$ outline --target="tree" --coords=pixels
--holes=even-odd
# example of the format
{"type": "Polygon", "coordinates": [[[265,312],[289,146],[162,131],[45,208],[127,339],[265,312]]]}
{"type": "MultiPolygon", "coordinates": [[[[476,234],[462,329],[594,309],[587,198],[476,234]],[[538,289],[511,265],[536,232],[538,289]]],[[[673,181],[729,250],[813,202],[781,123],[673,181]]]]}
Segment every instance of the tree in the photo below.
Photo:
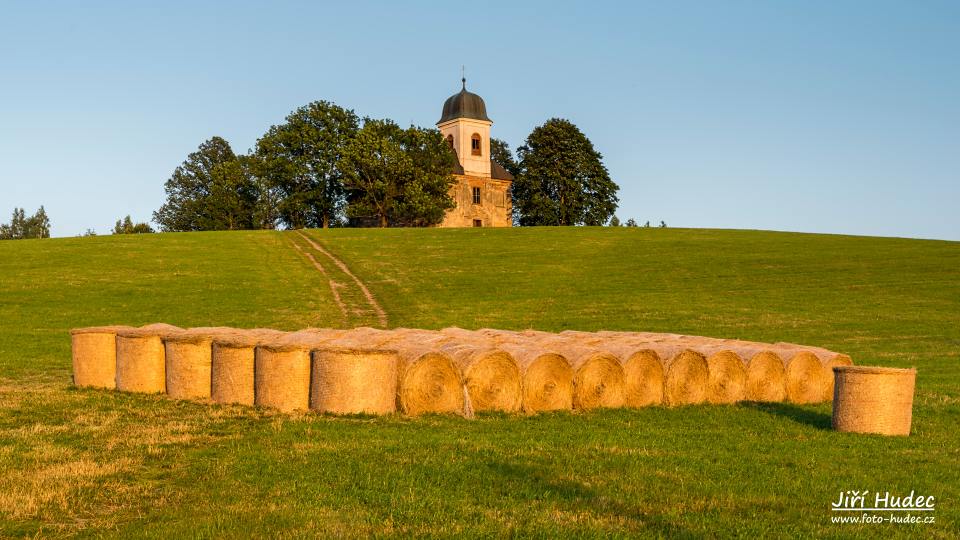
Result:
{"type": "Polygon", "coordinates": [[[36,213],[27,218],[23,208],[14,208],[10,224],[0,224],[0,240],[11,239],[49,238],[51,226],[49,218],[45,211],[45,207],[41,206],[36,213]]]}
{"type": "Polygon", "coordinates": [[[211,192],[216,169],[226,163],[232,162],[237,159],[228,142],[220,137],[215,136],[200,145],[198,150],[188,155],[187,159],[179,166],[165,183],[166,201],[153,215],[153,219],[165,231],[189,231],[206,230],[219,228],[210,216],[209,208],[211,192]]]}
{"type": "Polygon", "coordinates": [[[631,218],[627,220],[626,225],[628,227],[637,227],[637,222],[632,218],[631,218]]]}
{"type": "Polygon", "coordinates": [[[554,118],[535,128],[518,151],[519,162],[512,188],[514,219],[519,225],[601,225],[607,222],[616,210],[618,185],[610,179],[609,174],[602,162],[602,155],[596,151],[587,137],[569,120],[554,118]]]}
{"type": "Polygon", "coordinates": [[[341,161],[345,148],[357,135],[359,120],[354,112],[325,101],[316,101],[300,108],[288,115],[284,124],[272,127],[257,143],[256,153],[260,161],[260,172],[266,187],[275,191],[278,215],[282,221],[292,228],[315,226],[327,227],[342,214],[345,201],[341,161]]]}
{"type": "Polygon", "coordinates": [[[516,176],[519,171],[518,164],[514,156],[507,143],[499,139],[490,138],[490,149],[491,159],[499,164],[512,175],[516,176]]]}
{"type": "Polygon", "coordinates": [[[645,228],[650,228],[651,226],[650,222],[649,220],[645,222],[643,226],[645,228]]]}
{"type": "Polygon", "coordinates": [[[367,118],[356,136],[347,146],[343,155],[343,172],[348,201],[347,216],[358,221],[374,220],[380,228],[392,225],[411,226],[425,226],[439,223],[447,210],[456,206],[448,192],[455,180],[452,175],[455,159],[452,151],[437,130],[412,127],[404,130],[389,120],[379,120],[367,118]]]}
{"type": "Polygon", "coordinates": [[[122,220],[118,219],[112,232],[112,234],[139,234],[152,233],[155,231],[146,223],[134,223],[129,214],[122,220]]]}
{"type": "Polygon", "coordinates": [[[233,160],[222,163],[211,171],[211,182],[201,222],[202,227],[206,230],[241,230],[255,228],[254,215],[257,203],[258,191],[252,168],[251,159],[246,156],[240,156],[233,160]]]}
{"type": "Polygon", "coordinates": [[[620,227],[621,223],[618,217],[614,215],[610,220],[609,225],[609,226],[614,227],[620,227]]]}
{"type": "Polygon", "coordinates": [[[666,228],[667,226],[668,225],[664,222],[666,221],[661,220],[659,227],[662,228],[666,228]]]}

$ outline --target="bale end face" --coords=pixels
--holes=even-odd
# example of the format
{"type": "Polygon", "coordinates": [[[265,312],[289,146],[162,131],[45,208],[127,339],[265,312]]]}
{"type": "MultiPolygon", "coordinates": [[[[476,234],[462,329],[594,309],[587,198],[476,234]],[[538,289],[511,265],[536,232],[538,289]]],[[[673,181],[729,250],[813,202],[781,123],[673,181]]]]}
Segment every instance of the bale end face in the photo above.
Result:
{"type": "Polygon", "coordinates": [[[398,392],[400,407],[404,413],[414,416],[427,413],[463,413],[465,401],[462,383],[458,370],[448,355],[435,351],[418,355],[407,362],[400,379],[398,392]]]}
{"type": "Polygon", "coordinates": [[[712,404],[732,404],[744,399],[746,388],[746,372],[743,361],[737,354],[731,351],[721,351],[711,355],[707,360],[709,376],[707,397],[707,401],[712,404]]]}
{"type": "Polygon", "coordinates": [[[625,381],[625,397],[624,406],[636,408],[663,404],[664,375],[663,366],[656,352],[651,350],[640,350],[629,355],[623,365],[625,381]]]}
{"type": "Polygon", "coordinates": [[[529,414],[546,411],[564,410],[569,411],[573,406],[573,371],[568,361],[562,356],[552,353],[546,353],[538,356],[528,365],[524,371],[522,382],[522,394],[523,410],[529,414]]]}
{"type": "Polygon", "coordinates": [[[706,398],[709,375],[708,365],[703,355],[689,349],[685,349],[673,357],[665,371],[664,398],[667,405],[672,406],[703,403],[706,398]]]}
{"type": "Polygon", "coordinates": [[[827,386],[826,375],[820,360],[814,353],[807,351],[801,351],[794,354],[792,358],[786,364],[786,388],[789,401],[799,404],[808,404],[820,402],[824,396],[823,389],[827,386]]]}
{"type": "Polygon", "coordinates": [[[574,379],[574,395],[573,404],[575,409],[586,410],[597,408],[615,408],[623,406],[625,398],[625,383],[624,372],[617,358],[612,355],[604,353],[598,353],[592,355],[575,370],[574,379]]]}
{"type": "Polygon", "coordinates": [[[463,375],[464,383],[467,389],[471,405],[475,411],[491,411],[514,412],[520,410],[521,400],[521,377],[517,365],[512,356],[505,352],[494,350],[480,353],[478,358],[472,363],[463,375]]]}
{"type": "Polygon", "coordinates": [[[762,351],[753,355],[747,363],[746,374],[746,399],[751,401],[766,402],[783,402],[786,398],[786,374],[783,362],[777,354],[770,351],[762,351]]]}

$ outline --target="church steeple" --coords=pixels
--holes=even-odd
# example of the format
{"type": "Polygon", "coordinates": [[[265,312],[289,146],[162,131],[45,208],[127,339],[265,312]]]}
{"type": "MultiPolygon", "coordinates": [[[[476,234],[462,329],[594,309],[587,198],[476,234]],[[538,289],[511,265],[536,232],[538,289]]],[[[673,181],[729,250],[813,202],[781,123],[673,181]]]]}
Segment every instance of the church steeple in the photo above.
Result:
{"type": "Polygon", "coordinates": [[[444,103],[441,117],[437,125],[442,134],[456,152],[466,175],[491,178],[490,147],[490,129],[492,122],[487,115],[484,100],[478,95],[466,90],[466,77],[461,76],[462,88],[460,92],[449,97],[444,103]]]}

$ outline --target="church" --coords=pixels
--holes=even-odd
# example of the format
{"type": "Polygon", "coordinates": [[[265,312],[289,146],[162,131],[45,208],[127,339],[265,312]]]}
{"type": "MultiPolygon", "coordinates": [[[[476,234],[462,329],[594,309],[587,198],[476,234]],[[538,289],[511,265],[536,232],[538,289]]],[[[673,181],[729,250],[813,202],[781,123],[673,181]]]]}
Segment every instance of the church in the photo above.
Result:
{"type": "Polygon", "coordinates": [[[514,177],[500,165],[492,160],[490,152],[490,130],[492,122],[487,115],[484,101],[480,96],[466,90],[466,81],[464,77],[462,90],[445,101],[440,119],[436,125],[447,142],[455,152],[457,159],[454,172],[456,182],[449,192],[457,206],[448,211],[439,227],[512,227],[510,187],[514,177]]]}

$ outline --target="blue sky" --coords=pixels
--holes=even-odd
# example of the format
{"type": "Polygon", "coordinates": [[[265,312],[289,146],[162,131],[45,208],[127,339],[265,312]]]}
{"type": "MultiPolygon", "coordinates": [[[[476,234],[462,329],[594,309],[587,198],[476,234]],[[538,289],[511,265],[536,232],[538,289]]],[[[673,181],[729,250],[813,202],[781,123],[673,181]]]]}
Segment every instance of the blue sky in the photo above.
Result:
{"type": "Polygon", "coordinates": [[[460,66],[465,63],[469,88],[485,98],[495,134],[517,148],[535,126],[552,117],[568,117],[592,139],[621,190],[619,217],[683,227],[741,228],[960,239],[960,2],[485,2],[215,3],[10,2],[0,4],[0,221],[6,221],[14,205],[32,211],[43,203],[52,219],[54,236],[72,236],[91,228],[103,234],[126,213],[145,221],[163,201],[163,183],[196,145],[213,135],[224,136],[238,153],[248,150],[265,130],[296,107],[324,98],[371,116],[432,127],[445,98],[459,89],[460,66]]]}

